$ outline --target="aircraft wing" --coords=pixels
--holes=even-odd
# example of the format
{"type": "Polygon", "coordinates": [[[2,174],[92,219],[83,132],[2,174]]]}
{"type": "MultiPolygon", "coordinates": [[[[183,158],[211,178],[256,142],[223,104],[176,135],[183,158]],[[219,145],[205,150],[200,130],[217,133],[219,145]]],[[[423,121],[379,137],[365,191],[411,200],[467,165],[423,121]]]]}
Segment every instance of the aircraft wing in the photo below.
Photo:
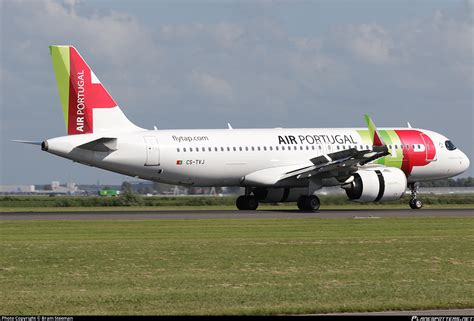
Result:
{"type": "Polygon", "coordinates": [[[362,150],[360,151],[355,148],[322,155],[309,160],[314,164],[312,165],[285,173],[280,179],[295,178],[297,179],[308,178],[315,175],[326,172],[332,172],[333,176],[338,176],[338,172],[344,173],[357,171],[358,167],[366,164],[372,161],[390,154],[386,145],[382,139],[372,119],[366,113],[365,117],[372,142],[372,149],[362,150]]]}
{"type": "Polygon", "coordinates": [[[313,165],[290,171],[281,176],[280,180],[291,178],[304,179],[325,172],[351,171],[356,171],[360,165],[362,166],[376,159],[390,154],[386,146],[374,146],[372,150],[364,150],[360,151],[354,148],[316,157],[310,160],[313,164],[313,165]]]}
{"type": "Polygon", "coordinates": [[[382,139],[375,125],[369,116],[365,115],[372,141],[372,149],[360,150],[353,148],[323,155],[318,156],[311,159],[307,163],[303,164],[290,166],[269,168],[251,173],[245,176],[241,182],[245,181],[247,184],[262,185],[272,185],[277,184],[286,179],[308,179],[313,176],[322,175],[326,177],[330,176],[335,177],[346,177],[357,171],[360,167],[379,158],[390,155],[388,148],[382,139]]]}

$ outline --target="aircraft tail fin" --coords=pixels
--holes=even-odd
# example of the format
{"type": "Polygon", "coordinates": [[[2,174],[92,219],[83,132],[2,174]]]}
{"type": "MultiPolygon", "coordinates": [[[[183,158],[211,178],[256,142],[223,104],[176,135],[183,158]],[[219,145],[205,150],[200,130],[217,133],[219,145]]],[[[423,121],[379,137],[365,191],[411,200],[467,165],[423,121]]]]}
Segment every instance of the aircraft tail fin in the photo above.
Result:
{"type": "Polygon", "coordinates": [[[101,83],[92,70],[78,52],[73,46],[63,46],[55,45],[50,47],[50,52],[56,77],[57,85],[67,131],[68,135],[83,134],[99,132],[109,132],[142,130],[127,119],[112,97],[101,83]]]}
{"type": "Polygon", "coordinates": [[[384,146],[386,145],[383,140],[378,131],[373,121],[369,115],[367,114],[365,114],[365,118],[369,131],[370,136],[373,146],[384,146]]]}

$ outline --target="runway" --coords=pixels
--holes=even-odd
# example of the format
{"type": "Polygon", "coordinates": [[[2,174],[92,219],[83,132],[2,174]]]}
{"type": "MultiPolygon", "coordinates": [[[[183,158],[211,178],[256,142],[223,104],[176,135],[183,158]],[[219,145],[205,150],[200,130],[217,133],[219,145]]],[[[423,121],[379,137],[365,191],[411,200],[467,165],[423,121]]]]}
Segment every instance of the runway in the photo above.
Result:
{"type": "Polygon", "coordinates": [[[419,210],[401,209],[381,209],[367,210],[323,210],[312,213],[303,213],[296,210],[271,210],[249,211],[227,210],[177,210],[169,211],[165,210],[149,211],[107,211],[101,212],[97,211],[93,212],[34,212],[0,213],[0,220],[64,220],[68,221],[73,220],[130,220],[181,219],[302,219],[306,218],[323,219],[373,219],[398,217],[403,218],[434,217],[474,217],[474,209],[423,209],[419,210]]]}

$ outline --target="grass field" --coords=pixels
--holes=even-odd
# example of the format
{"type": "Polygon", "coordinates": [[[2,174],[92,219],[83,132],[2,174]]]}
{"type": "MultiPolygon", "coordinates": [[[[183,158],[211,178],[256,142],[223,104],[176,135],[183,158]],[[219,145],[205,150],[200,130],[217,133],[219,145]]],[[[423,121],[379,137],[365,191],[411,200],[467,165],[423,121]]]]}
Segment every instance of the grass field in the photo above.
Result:
{"type": "Polygon", "coordinates": [[[329,220],[311,219],[218,220],[91,221],[0,221],[0,284],[0,314],[48,315],[95,314],[271,314],[452,308],[474,308],[474,218],[402,218],[355,220],[349,219],[329,220]]]}

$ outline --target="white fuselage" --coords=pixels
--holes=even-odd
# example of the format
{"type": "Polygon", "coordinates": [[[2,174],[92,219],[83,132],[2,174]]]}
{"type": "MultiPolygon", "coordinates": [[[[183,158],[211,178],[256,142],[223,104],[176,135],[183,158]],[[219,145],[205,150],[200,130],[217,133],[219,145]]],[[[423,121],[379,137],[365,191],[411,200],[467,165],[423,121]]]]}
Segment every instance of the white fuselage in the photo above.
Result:
{"type": "MultiPolygon", "coordinates": [[[[182,185],[207,186],[243,186],[252,185],[250,174],[264,170],[263,174],[269,177],[259,177],[257,184],[270,186],[274,183],[272,176],[272,168],[286,168],[290,171],[311,164],[310,159],[318,156],[356,147],[362,150],[370,148],[371,143],[363,132],[368,130],[363,128],[348,128],[280,129],[219,129],[197,130],[151,130],[128,132],[101,132],[92,134],[64,136],[47,140],[47,151],[78,162],[115,172],[154,181],[182,185]],[[116,150],[103,152],[80,149],[75,146],[104,137],[117,138],[116,150]]],[[[403,144],[392,137],[393,145],[389,145],[391,154],[385,157],[384,165],[396,167],[406,166],[411,162],[409,173],[405,171],[409,182],[446,178],[460,174],[469,167],[469,160],[460,149],[449,150],[445,147],[446,137],[428,130],[400,128],[402,129],[387,129],[387,133],[409,131],[416,131],[425,134],[425,140],[421,140],[418,134],[414,135],[415,141],[403,144]],[[427,135],[433,141],[429,146],[424,144],[427,135]],[[423,162],[417,164],[414,160],[423,162]]],[[[295,186],[302,186],[309,183],[303,181],[291,183],[295,186]]],[[[327,180],[325,185],[332,185],[331,180],[327,180]]]]}

